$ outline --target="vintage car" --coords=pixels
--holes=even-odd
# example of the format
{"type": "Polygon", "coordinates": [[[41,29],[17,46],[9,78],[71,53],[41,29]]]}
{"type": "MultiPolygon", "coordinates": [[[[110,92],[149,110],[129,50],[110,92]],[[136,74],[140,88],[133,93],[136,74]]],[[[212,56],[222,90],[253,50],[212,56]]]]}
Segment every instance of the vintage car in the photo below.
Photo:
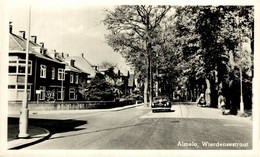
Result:
{"type": "Polygon", "coordinates": [[[153,102],[151,108],[152,108],[152,112],[155,112],[161,110],[171,111],[171,103],[168,97],[166,96],[158,96],[153,98],[153,102]]]}

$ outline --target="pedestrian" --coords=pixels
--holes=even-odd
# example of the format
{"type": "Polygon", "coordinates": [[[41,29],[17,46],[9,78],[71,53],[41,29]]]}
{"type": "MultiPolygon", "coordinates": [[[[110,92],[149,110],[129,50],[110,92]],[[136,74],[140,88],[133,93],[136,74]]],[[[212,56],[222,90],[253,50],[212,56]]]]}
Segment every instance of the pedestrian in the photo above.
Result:
{"type": "Polygon", "coordinates": [[[205,102],[204,93],[201,93],[197,101],[197,106],[204,106],[205,104],[205,102]]]}
{"type": "Polygon", "coordinates": [[[218,103],[218,107],[221,108],[221,111],[223,115],[225,114],[226,100],[221,91],[219,92],[218,103]]]}

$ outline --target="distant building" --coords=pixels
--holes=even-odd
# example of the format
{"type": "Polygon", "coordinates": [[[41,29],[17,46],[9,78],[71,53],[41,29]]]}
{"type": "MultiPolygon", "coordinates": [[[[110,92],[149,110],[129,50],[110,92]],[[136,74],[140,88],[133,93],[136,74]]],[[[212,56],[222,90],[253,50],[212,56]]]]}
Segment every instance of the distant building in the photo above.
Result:
{"type": "Polygon", "coordinates": [[[86,73],[90,74],[89,75],[88,78],[91,79],[95,77],[98,72],[96,72],[98,71],[94,69],[89,61],[88,62],[86,58],[85,58],[83,53],[82,52],[81,56],[66,56],[66,59],[70,59],[75,60],[75,64],[74,65],[83,72],[86,73]]]}
{"type": "Polygon", "coordinates": [[[74,59],[66,58],[65,60],[66,64],[67,62],[65,70],[66,79],[65,86],[68,87],[68,90],[66,90],[65,95],[66,95],[66,99],[64,100],[82,100],[82,97],[80,97],[79,92],[79,87],[81,83],[85,82],[87,83],[89,75],[90,74],[82,71],[82,70],[75,66],[75,61],[74,59]]]}

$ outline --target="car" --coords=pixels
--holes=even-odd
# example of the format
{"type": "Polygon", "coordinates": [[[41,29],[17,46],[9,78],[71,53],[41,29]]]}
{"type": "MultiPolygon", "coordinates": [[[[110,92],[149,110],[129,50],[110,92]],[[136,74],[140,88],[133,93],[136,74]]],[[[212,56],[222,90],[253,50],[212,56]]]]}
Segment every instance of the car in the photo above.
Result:
{"type": "Polygon", "coordinates": [[[170,99],[166,96],[157,96],[153,98],[153,102],[151,108],[152,108],[152,112],[155,112],[160,110],[164,110],[171,111],[171,104],[170,99]]]}

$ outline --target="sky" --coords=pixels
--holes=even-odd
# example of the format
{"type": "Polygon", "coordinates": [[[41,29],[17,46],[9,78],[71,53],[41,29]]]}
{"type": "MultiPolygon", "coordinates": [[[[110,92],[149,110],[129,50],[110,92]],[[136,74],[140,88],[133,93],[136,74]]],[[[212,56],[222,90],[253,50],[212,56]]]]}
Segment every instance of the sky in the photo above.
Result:
{"type": "MultiPolygon", "coordinates": [[[[111,47],[107,45],[105,36],[108,32],[102,22],[105,16],[104,8],[113,9],[113,6],[95,5],[90,5],[78,3],[73,3],[72,5],[69,3],[44,3],[43,1],[40,3],[31,3],[31,26],[30,35],[37,35],[37,43],[44,42],[45,47],[49,50],[55,49],[58,52],[62,52],[67,53],[71,56],[81,55],[83,52],[85,57],[91,64],[98,65],[105,61],[117,64],[118,68],[124,73],[131,69],[126,64],[124,58],[118,53],[113,51],[111,47]]],[[[12,21],[13,29],[13,33],[18,34],[22,30],[28,31],[29,7],[28,3],[21,3],[17,2],[11,5],[13,9],[9,9],[9,21],[12,21]]]]}

